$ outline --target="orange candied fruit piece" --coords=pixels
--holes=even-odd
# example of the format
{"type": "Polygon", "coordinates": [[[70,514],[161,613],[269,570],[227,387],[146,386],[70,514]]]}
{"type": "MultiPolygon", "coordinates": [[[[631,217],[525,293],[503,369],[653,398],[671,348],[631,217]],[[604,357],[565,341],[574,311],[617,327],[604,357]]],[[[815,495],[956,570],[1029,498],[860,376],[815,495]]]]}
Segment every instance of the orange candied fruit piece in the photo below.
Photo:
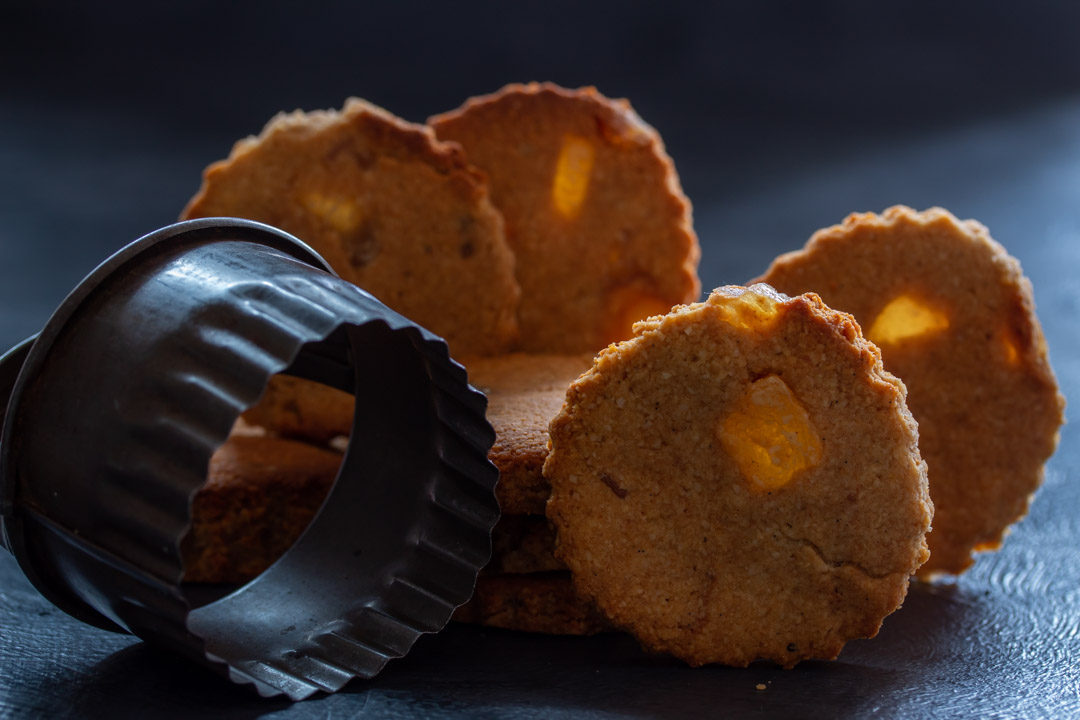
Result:
{"type": "Polygon", "coordinates": [[[745,330],[755,330],[767,325],[777,318],[780,304],[787,299],[769,286],[761,283],[746,288],[735,286],[727,286],[716,289],[710,297],[709,303],[720,309],[723,320],[737,328],[745,330]]]}
{"type": "Polygon", "coordinates": [[[777,375],[769,375],[752,383],[736,403],[734,408],[722,421],[716,431],[724,451],[734,459],[743,475],[756,490],[769,491],[784,487],[799,473],[818,464],[823,456],[823,444],[811,421],[808,413],[785,382],[777,375]]]}
{"type": "Polygon", "coordinates": [[[572,218],[579,212],[587,196],[595,155],[594,147],[588,140],[576,135],[568,134],[564,138],[557,160],[552,185],[552,201],[557,212],[566,218],[572,218]]]}
{"type": "Polygon", "coordinates": [[[666,314],[671,308],[671,304],[656,295],[635,286],[628,286],[616,290],[607,298],[608,307],[606,341],[611,344],[631,337],[634,323],[649,317],[666,314]]]}
{"type": "Polygon", "coordinates": [[[309,192],[300,198],[301,205],[309,212],[317,216],[336,230],[342,233],[348,233],[358,228],[362,220],[361,210],[357,204],[343,198],[330,196],[316,192],[309,192]]]}
{"type": "Polygon", "coordinates": [[[899,295],[887,304],[872,322],[867,337],[877,345],[896,344],[914,338],[942,331],[949,327],[949,320],[945,313],[925,302],[908,295],[899,295]]]}

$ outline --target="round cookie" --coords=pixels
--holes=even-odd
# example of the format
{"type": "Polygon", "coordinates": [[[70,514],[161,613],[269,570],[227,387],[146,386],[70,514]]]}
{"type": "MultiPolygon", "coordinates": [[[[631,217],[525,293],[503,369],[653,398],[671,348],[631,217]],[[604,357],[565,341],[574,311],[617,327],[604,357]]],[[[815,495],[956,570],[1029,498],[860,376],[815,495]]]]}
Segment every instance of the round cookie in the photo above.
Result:
{"type": "Polygon", "coordinates": [[[690,203],[681,190],[674,166],[655,130],[643,122],[625,100],[610,100],[591,88],[569,90],[548,84],[509,85],[492,95],[470,99],[462,108],[428,120],[440,139],[461,143],[471,161],[488,174],[493,201],[505,216],[507,238],[517,257],[517,277],[522,289],[520,349],[531,352],[590,352],[628,336],[633,321],[667,311],[672,305],[696,300],[701,288],[695,271],[700,253],[692,227],[690,203]]]}
{"type": "Polygon", "coordinates": [[[526,575],[512,574],[480,575],[472,600],[456,610],[453,619],[459,622],[526,632],[561,635],[590,635],[613,629],[610,625],[591,603],[577,595],[567,572],[552,572],[526,575]]]}
{"type": "Polygon", "coordinates": [[[883,369],[877,349],[863,338],[851,316],[828,309],[813,293],[791,299],[761,286],[718,288],[708,299],[635,325],[635,337],[601,352],[592,368],[569,388],[565,406],[550,426],[551,449],[543,471],[553,487],[547,511],[558,532],[557,556],[571,569],[577,590],[649,649],[671,653],[691,664],[722,663],[741,666],[762,658],[789,667],[807,658],[833,659],[850,638],[874,636],[884,617],[902,604],[912,572],[927,558],[925,538],[932,514],[914,421],[904,405],[904,384],[883,369]]]}
{"type": "Polygon", "coordinates": [[[184,210],[182,217],[237,216],[265,222],[295,234],[323,256],[343,278],[362,287],[399,312],[447,339],[454,354],[493,354],[507,350],[517,337],[516,310],[520,292],[513,274],[514,259],[505,239],[501,215],[491,204],[482,176],[466,163],[459,147],[437,141],[429,127],[408,123],[371,104],[354,98],[340,111],[295,112],[274,117],[259,136],[238,141],[229,157],[206,168],[202,188],[184,210]]]}
{"type": "Polygon", "coordinates": [[[815,291],[831,306],[853,314],[871,340],[879,344],[886,368],[900,377],[908,388],[908,405],[919,425],[921,452],[927,464],[930,490],[935,506],[934,528],[928,538],[931,556],[919,574],[960,573],[972,564],[972,552],[998,547],[1007,528],[1026,513],[1029,500],[1041,482],[1043,465],[1055,448],[1065,406],[1048,361],[1046,345],[1035,312],[1031,286],[1018,263],[976,221],[962,221],[938,207],[919,214],[907,207],[893,207],[881,214],[852,214],[842,224],[816,232],[803,250],[779,256],[761,279],[786,292],[815,291]]]}
{"type": "Polygon", "coordinates": [[[296,441],[275,437],[233,435],[210,459],[206,484],[195,495],[192,506],[192,525],[181,546],[185,582],[240,583],[248,581],[266,569],[295,542],[316,514],[335,479],[342,459],[341,454],[296,441]]]}
{"type": "Polygon", "coordinates": [[[568,385],[591,365],[592,355],[532,355],[516,353],[498,357],[466,359],[470,382],[488,396],[487,417],[497,435],[488,458],[499,468],[500,478],[495,491],[503,514],[543,515],[550,489],[541,469],[547,454],[548,426],[562,406],[568,385]]]}

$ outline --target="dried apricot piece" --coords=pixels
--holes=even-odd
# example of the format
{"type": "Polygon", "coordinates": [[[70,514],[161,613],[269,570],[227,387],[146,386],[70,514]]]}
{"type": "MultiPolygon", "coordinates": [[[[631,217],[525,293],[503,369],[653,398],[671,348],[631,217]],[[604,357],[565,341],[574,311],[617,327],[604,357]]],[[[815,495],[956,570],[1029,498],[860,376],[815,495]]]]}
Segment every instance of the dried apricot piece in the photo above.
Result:
{"type": "Polygon", "coordinates": [[[587,195],[595,156],[595,150],[589,141],[579,136],[570,134],[565,137],[556,162],[556,167],[552,183],[552,200],[557,211],[566,218],[572,218],[580,211],[587,195]]]}
{"type": "Polygon", "coordinates": [[[818,464],[821,460],[823,451],[821,439],[814,427],[806,410],[783,380],[775,375],[769,375],[750,384],[733,409],[720,423],[717,434],[725,451],[734,458],[747,480],[757,489],[767,491],[778,489],[788,484],[799,473],[818,464]]]}
{"type": "Polygon", "coordinates": [[[921,300],[907,294],[902,294],[890,301],[874,319],[867,334],[869,339],[879,345],[897,344],[910,339],[933,334],[946,330],[949,326],[948,316],[944,312],[921,300]]]}

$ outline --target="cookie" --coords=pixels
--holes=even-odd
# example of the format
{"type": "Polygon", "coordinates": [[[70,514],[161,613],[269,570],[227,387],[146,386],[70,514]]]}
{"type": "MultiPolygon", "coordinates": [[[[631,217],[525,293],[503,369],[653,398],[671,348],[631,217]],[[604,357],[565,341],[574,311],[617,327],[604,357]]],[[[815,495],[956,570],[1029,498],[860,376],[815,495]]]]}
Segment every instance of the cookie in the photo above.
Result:
{"type": "Polygon", "coordinates": [[[243,583],[253,578],[268,567],[295,542],[316,514],[335,479],[342,457],[339,453],[283,438],[233,435],[210,459],[207,483],[195,495],[192,507],[192,526],[180,545],[185,581],[207,583],[243,583]]]}
{"type": "Polygon", "coordinates": [[[555,571],[565,571],[566,567],[554,557],[555,537],[554,531],[546,517],[542,515],[507,515],[503,514],[492,531],[492,558],[483,571],[488,574],[525,574],[555,571]]]}
{"type": "Polygon", "coordinates": [[[323,444],[341,436],[347,437],[351,431],[355,403],[353,395],[322,384],[286,375],[275,375],[271,379],[258,404],[244,413],[242,417],[246,423],[263,428],[281,436],[295,438],[323,444]]]}
{"type": "Polygon", "coordinates": [[[830,309],[813,293],[791,298],[761,286],[718,288],[707,300],[637,324],[634,338],[600,352],[592,368],[569,388],[564,408],[550,426],[551,449],[543,470],[552,487],[547,513],[557,530],[557,555],[571,570],[576,588],[618,626],[631,631],[646,648],[672,654],[692,665],[719,663],[741,666],[762,658],[789,667],[806,658],[834,659],[848,639],[876,635],[883,618],[902,604],[911,575],[927,557],[925,538],[932,514],[916,425],[904,403],[904,384],[883,369],[878,349],[864,339],[851,316],[830,309]]]}
{"type": "Polygon", "coordinates": [[[508,574],[479,576],[473,598],[455,612],[453,619],[459,622],[526,632],[562,635],[590,635],[612,629],[610,625],[592,604],[576,594],[569,576],[566,572],[520,575],[508,574]]]}
{"type": "Polygon", "coordinates": [[[840,225],[818,231],[802,250],[778,257],[761,279],[786,292],[815,291],[830,305],[853,314],[871,340],[879,344],[886,368],[900,377],[908,388],[908,404],[919,425],[921,453],[927,463],[930,490],[936,509],[929,544],[932,555],[919,574],[960,573],[973,563],[972,552],[999,547],[1006,529],[1026,513],[1031,496],[1041,483],[1043,465],[1055,449],[1065,406],[1048,361],[1046,345],[1035,312],[1032,289],[1019,264],[977,221],[961,221],[938,207],[921,213],[895,206],[881,214],[852,214],[840,225]]]}
{"type": "Polygon", "coordinates": [[[547,454],[548,425],[561,408],[568,385],[591,365],[591,355],[532,355],[517,353],[499,357],[466,359],[470,383],[486,394],[488,399],[487,418],[495,431],[496,439],[488,457],[501,472],[496,494],[504,514],[526,514],[543,515],[550,489],[542,474],[542,467],[547,454]]]}
{"type": "MultiPolygon", "coordinates": [[[[496,440],[488,456],[501,473],[496,491],[503,513],[514,515],[543,515],[550,488],[542,473],[542,466],[547,453],[548,423],[560,410],[568,385],[590,366],[592,355],[533,355],[514,353],[495,357],[474,357],[465,359],[470,382],[488,396],[487,418],[496,432],[496,440]]],[[[353,416],[353,397],[324,385],[286,376],[274,376],[260,403],[244,414],[244,420],[278,435],[319,443],[350,433],[353,416]]]]}
{"type": "Polygon", "coordinates": [[[438,141],[428,127],[408,123],[360,99],[350,99],[341,111],[294,112],[273,117],[259,136],[238,141],[229,157],[206,168],[202,187],[181,217],[234,216],[265,222],[294,234],[320,253],[342,278],[361,286],[397,311],[445,338],[455,354],[496,354],[509,348],[517,336],[516,308],[520,292],[513,274],[514,257],[506,242],[501,215],[491,204],[483,177],[467,163],[458,147],[438,141]]]}
{"type": "Polygon", "coordinates": [[[696,300],[701,288],[695,271],[700,253],[692,226],[690,204],[681,189],[674,167],[657,132],[643,122],[625,100],[610,100],[591,88],[567,90],[548,83],[508,86],[492,95],[470,99],[462,108],[428,120],[440,139],[461,143],[471,161],[488,174],[493,200],[505,217],[507,238],[517,258],[517,277],[523,291],[519,314],[522,351],[548,353],[593,352],[611,342],[628,337],[633,321],[668,310],[672,305],[696,300]]]}

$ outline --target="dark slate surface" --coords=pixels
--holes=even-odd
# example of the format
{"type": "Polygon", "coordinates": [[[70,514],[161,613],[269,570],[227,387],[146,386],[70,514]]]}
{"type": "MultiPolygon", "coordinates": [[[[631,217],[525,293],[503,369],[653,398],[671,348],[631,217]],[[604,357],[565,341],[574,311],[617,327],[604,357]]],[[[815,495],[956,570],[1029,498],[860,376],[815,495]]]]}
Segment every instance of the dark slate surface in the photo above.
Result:
{"type": "MultiPolygon", "coordinates": [[[[414,121],[457,105],[464,97],[516,80],[551,79],[570,85],[594,83],[610,95],[626,95],[664,135],[693,202],[703,249],[701,274],[704,286],[743,281],[763,270],[776,253],[799,247],[816,228],[839,221],[850,211],[881,210],[892,204],[937,205],[982,221],[1021,262],[1032,281],[1056,371],[1067,399],[1076,397],[1080,378],[1080,28],[1080,8],[1066,3],[911,3],[890,10],[848,1],[731,7],[690,3],[594,5],[586,9],[557,2],[530,7],[444,8],[429,14],[418,3],[345,11],[324,3],[188,3],[164,10],[151,3],[98,7],[25,2],[0,9],[0,347],[37,330],[70,287],[106,255],[137,236],[171,221],[198,185],[201,168],[281,108],[338,106],[347,94],[363,95],[414,121]]],[[[1080,714],[1080,455],[1074,426],[1068,425],[1028,517],[1015,528],[1004,548],[956,580],[916,586],[876,639],[851,643],[835,663],[806,663],[789,672],[769,667],[696,669],[642,654],[627,636],[552,639],[458,626],[425,640],[375,681],[296,705],[258,699],[185,662],[161,655],[132,638],[91,629],[54,609],[23,580],[12,558],[0,550],[0,717],[293,717],[828,717],[1064,717],[1080,714]]]]}

